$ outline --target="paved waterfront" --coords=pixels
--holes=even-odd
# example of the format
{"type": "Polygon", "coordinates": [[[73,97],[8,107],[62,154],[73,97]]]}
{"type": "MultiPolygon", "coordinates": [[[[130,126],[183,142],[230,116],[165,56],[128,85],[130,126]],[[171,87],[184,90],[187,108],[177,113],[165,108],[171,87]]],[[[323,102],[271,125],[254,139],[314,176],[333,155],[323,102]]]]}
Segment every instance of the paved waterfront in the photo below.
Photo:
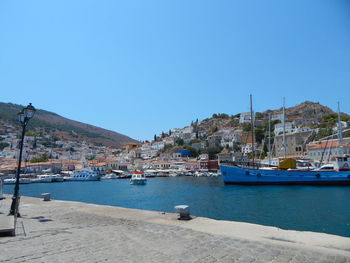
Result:
{"type": "MultiPolygon", "coordinates": [[[[205,218],[195,218],[190,221],[180,221],[176,219],[178,215],[173,214],[95,205],[74,202],[56,201],[44,202],[38,199],[22,197],[20,210],[23,217],[17,222],[17,237],[0,237],[0,262],[350,262],[350,239],[342,237],[324,234],[307,232],[287,231],[275,228],[243,223],[213,220],[205,218]]],[[[8,200],[3,208],[9,205],[8,200]]]]}

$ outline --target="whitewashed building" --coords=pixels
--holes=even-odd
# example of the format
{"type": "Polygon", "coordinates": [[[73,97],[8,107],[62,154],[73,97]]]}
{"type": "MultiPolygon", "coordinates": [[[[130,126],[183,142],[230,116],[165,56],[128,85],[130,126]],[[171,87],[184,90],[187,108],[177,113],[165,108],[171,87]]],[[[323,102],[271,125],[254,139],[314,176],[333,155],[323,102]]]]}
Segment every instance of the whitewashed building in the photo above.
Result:
{"type": "MultiPolygon", "coordinates": [[[[240,115],[239,123],[250,123],[251,121],[251,113],[249,112],[242,112],[240,115]]],[[[254,116],[253,117],[254,119],[254,116]]]]}

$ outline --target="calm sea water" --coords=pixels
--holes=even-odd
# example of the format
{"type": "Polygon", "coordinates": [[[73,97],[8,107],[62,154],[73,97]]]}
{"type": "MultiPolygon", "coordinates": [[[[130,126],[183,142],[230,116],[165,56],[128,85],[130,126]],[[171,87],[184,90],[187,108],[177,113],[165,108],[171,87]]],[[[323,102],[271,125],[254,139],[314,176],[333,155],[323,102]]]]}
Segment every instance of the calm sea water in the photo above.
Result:
{"type": "MultiPolygon", "coordinates": [[[[36,184],[20,185],[21,194],[27,196],[40,197],[41,193],[50,192],[53,199],[85,202],[90,203],[160,211],[174,212],[174,205],[185,204],[190,206],[191,214],[216,219],[239,221],[279,227],[285,229],[322,232],[350,237],[350,187],[298,186],[248,186],[224,185],[220,177],[211,178],[175,177],[173,178],[152,178],[148,180],[148,184],[144,186],[129,185],[129,180],[105,180],[94,182],[71,182],[44,184],[36,184]]],[[[12,194],[14,185],[4,185],[4,193],[12,194]]]]}

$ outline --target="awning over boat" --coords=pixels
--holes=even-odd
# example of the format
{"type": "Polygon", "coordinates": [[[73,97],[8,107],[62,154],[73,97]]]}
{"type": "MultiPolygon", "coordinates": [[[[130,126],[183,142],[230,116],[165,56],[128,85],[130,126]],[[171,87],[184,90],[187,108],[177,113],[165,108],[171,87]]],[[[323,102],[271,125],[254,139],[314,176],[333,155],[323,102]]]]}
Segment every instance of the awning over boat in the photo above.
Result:
{"type": "Polygon", "coordinates": [[[122,170],[112,170],[113,174],[114,173],[120,174],[125,172],[122,170]]]}
{"type": "Polygon", "coordinates": [[[157,171],[158,170],[148,169],[143,172],[150,173],[156,173],[157,171]]]}

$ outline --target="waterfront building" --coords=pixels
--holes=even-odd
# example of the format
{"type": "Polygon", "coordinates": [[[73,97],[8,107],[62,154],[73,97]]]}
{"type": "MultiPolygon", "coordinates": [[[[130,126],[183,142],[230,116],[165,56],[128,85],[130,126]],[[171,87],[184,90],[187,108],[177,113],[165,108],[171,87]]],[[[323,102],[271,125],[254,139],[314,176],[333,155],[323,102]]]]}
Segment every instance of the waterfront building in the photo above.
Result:
{"type": "Polygon", "coordinates": [[[190,151],[186,149],[178,149],[180,150],[175,150],[175,153],[180,153],[181,155],[181,157],[189,157],[190,155],[190,151]]]}
{"type": "Polygon", "coordinates": [[[193,148],[198,149],[196,150],[203,149],[206,147],[206,143],[204,142],[199,142],[197,143],[192,143],[191,146],[193,148]]]}
{"type": "Polygon", "coordinates": [[[277,135],[282,134],[283,132],[284,126],[285,126],[285,133],[292,133],[293,131],[293,123],[289,122],[286,122],[285,125],[283,125],[283,123],[279,123],[275,125],[274,130],[274,134],[277,135]]]}
{"type": "Polygon", "coordinates": [[[198,137],[201,138],[205,137],[209,134],[205,131],[198,131],[198,137]]]}
{"type": "Polygon", "coordinates": [[[25,173],[41,173],[47,171],[49,171],[53,173],[60,173],[62,170],[63,165],[61,161],[60,160],[52,159],[51,159],[46,162],[30,163],[25,163],[24,170],[25,173]]]}
{"type": "MultiPolygon", "coordinates": [[[[281,122],[283,122],[283,116],[284,118],[283,113],[279,113],[277,114],[272,114],[271,117],[271,121],[273,121],[277,120],[281,122]]],[[[285,122],[287,120],[286,116],[285,118],[285,122]]]]}
{"type": "MultiPolygon", "coordinates": [[[[349,127],[348,123],[344,121],[342,121],[340,122],[341,130],[342,130],[349,127]]],[[[337,125],[333,128],[333,132],[338,132],[338,125],[337,125]]]]}
{"type": "Polygon", "coordinates": [[[307,144],[307,156],[311,159],[315,161],[319,161],[322,159],[323,163],[325,163],[332,159],[333,157],[346,155],[350,155],[350,138],[345,138],[344,137],[343,142],[340,146],[338,140],[339,139],[325,140],[314,142],[307,144]]]}
{"type": "Polygon", "coordinates": [[[133,168],[133,163],[129,162],[122,162],[118,163],[118,169],[116,170],[129,171],[127,170],[132,170],[133,168]]]}
{"type": "Polygon", "coordinates": [[[184,141],[184,143],[190,143],[191,141],[192,140],[196,138],[196,134],[194,133],[184,133],[184,135],[183,133],[181,137],[184,141]]]}
{"type": "Polygon", "coordinates": [[[163,149],[165,146],[165,142],[161,141],[159,142],[153,142],[151,147],[153,148],[151,149],[159,150],[163,149]]]}
{"type": "MultiPolygon", "coordinates": [[[[249,112],[242,112],[240,115],[239,123],[243,124],[244,123],[250,123],[251,121],[251,113],[249,112]]],[[[254,119],[254,116],[253,117],[254,119]]]]}
{"type": "MultiPolygon", "coordinates": [[[[253,145],[250,141],[249,143],[245,143],[247,144],[241,146],[241,152],[245,154],[252,153],[253,151],[253,145]]],[[[254,144],[254,149],[258,148],[257,147],[257,145],[255,142],[254,144]]]]}
{"type": "Polygon", "coordinates": [[[185,165],[185,169],[191,171],[198,171],[200,168],[200,162],[192,161],[188,162],[185,165]]]}
{"type": "Polygon", "coordinates": [[[219,163],[224,162],[232,162],[233,160],[233,154],[231,153],[220,153],[216,156],[218,156],[218,159],[219,163]]]}
{"type": "Polygon", "coordinates": [[[106,161],[106,172],[111,172],[113,170],[117,170],[118,166],[118,162],[114,159],[109,159],[107,160],[106,161]]]}
{"type": "Polygon", "coordinates": [[[209,158],[209,157],[208,153],[204,153],[200,154],[198,158],[201,160],[208,160],[209,158]]]}
{"type": "Polygon", "coordinates": [[[141,158],[145,159],[149,159],[154,157],[157,156],[158,152],[158,150],[150,149],[146,150],[141,151],[141,158]]]}
{"type": "MultiPolygon", "coordinates": [[[[303,132],[291,133],[285,134],[285,139],[286,157],[291,156],[303,156],[306,151],[306,144],[313,140],[316,134],[314,131],[306,131],[308,132],[303,132]]],[[[275,151],[274,152],[276,157],[284,157],[283,135],[284,134],[280,134],[276,136],[275,135],[275,139],[274,143],[275,151]]]]}
{"type": "Polygon", "coordinates": [[[164,161],[157,161],[153,162],[153,168],[158,169],[169,169],[171,165],[171,163],[164,161]]]}
{"type": "Polygon", "coordinates": [[[200,170],[204,171],[217,172],[218,168],[219,168],[218,164],[218,160],[203,160],[199,162],[200,168],[200,170]]]}
{"type": "Polygon", "coordinates": [[[169,136],[170,137],[166,137],[161,140],[163,141],[165,145],[173,145],[175,142],[174,138],[169,136]]]}
{"type": "Polygon", "coordinates": [[[221,135],[212,135],[208,137],[208,141],[209,147],[219,147],[221,144],[221,139],[222,139],[221,135]]]}
{"type": "Polygon", "coordinates": [[[141,144],[127,144],[123,147],[127,150],[133,150],[138,148],[141,147],[141,144]]]}
{"type": "Polygon", "coordinates": [[[315,120],[306,119],[300,118],[293,120],[293,125],[296,127],[301,127],[310,126],[317,123],[315,120]]]}

